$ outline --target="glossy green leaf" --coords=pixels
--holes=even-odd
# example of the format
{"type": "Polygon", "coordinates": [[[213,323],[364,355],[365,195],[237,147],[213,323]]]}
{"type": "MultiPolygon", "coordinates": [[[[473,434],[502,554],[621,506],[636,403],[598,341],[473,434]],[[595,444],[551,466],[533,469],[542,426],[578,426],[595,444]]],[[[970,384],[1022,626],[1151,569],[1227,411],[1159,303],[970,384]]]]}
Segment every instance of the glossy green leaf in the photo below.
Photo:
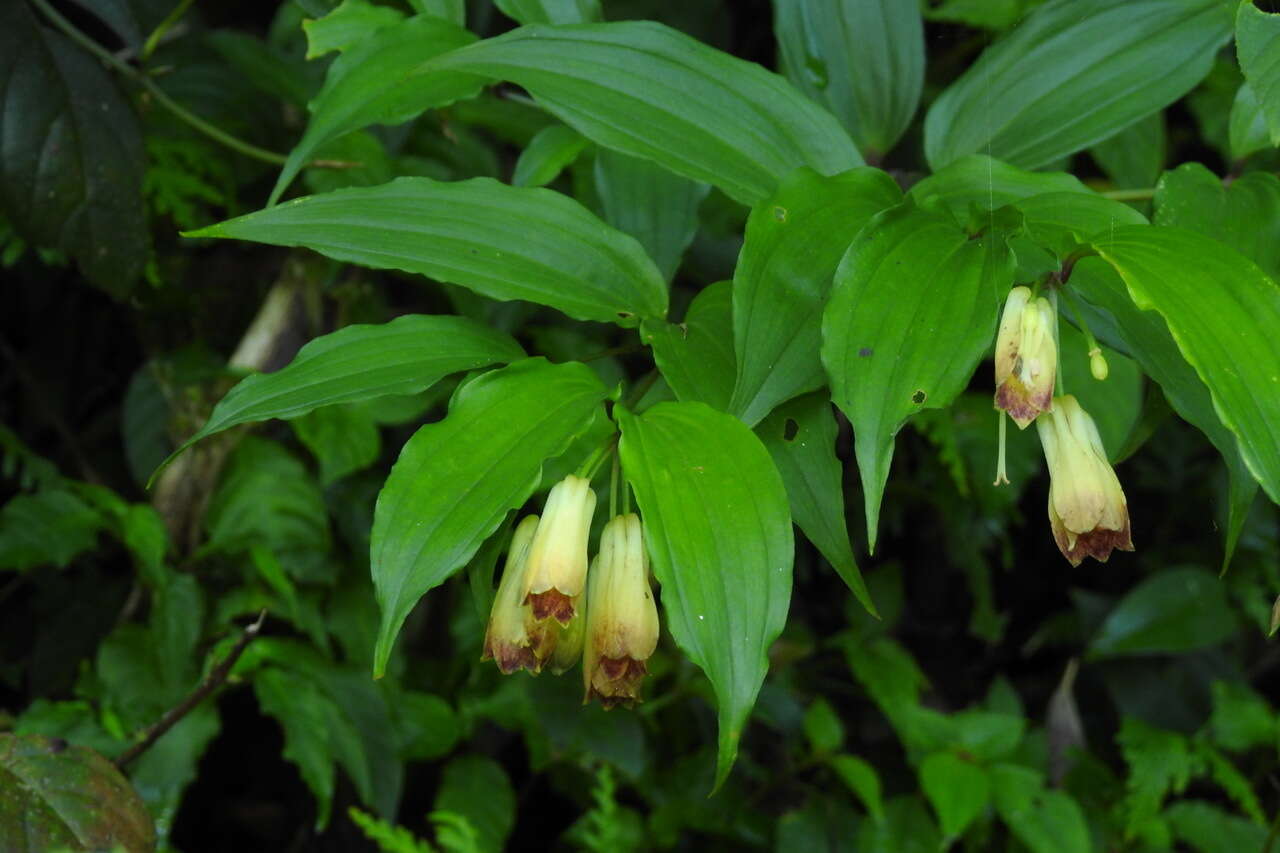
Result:
{"type": "Polygon", "coordinates": [[[290,153],[268,201],[273,205],[319,148],[335,138],[373,124],[400,124],[428,109],[476,95],[487,81],[468,74],[430,74],[427,60],[475,41],[476,37],[462,27],[435,16],[420,15],[405,21],[373,30],[340,55],[330,67],[323,87],[310,104],[311,119],[302,138],[290,153]]]}
{"type": "Polygon", "coordinates": [[[778,407],[756,429],[783,479],[795,522],[847,585],[861,604],[873,615],[878,614],[854,557],[847,528],[842,478],[843,468],[835,453],[837,426],[826,392],[816,392],[792,400],[778,407]]]}
{"type": "Polygon", "coordinates": [[[393,7],[376,5],[366,0],[344,0],[331,12],[318,20],[307,19],[302,22],[302,27],[307,39],[306,59],[314,59],[333,51],[344,51],[364,41],[380,30],[397,24],[404,20],[404,14],[393,7]]]}
{"type": "Polygon", "coordinates": [[[575,318],[614,322],[637,316],[664,316],[666,309],[666,286],[659,271],[634,239],[605,225],[576,201],[550,190],[510,187],[485,177],[450,183],[406,176],[379,187],[346,189],[300,199],[220,223],[186,235],[251,240],[275,245],[304,246],[336,259],[372,267],[398,269],[457,284],[498,300],[523,299],[552,306],[575,318]]]}
{"type": "Polygon", "coordinates": [[[0,837],[9,853],[42,853],[60,848],[102,850],[121,848],[140,851],[153,849],[156,840],[154,827],[138,794],[114,766],[94,750],[38,735],[18,735],[0,733],[0,816],[0,837]]]}
{"type": "Polygon", "coordinates": [[[516,163],[511,183],[515,186],[528,187],[541,187],[551,183],[562,171],[576,160],[589,142],[576,131],[564,125],[554,124],[539,131],[521,153],[516,163]]]}
{"type": "Polygon", "coordinates": [[[1238,6],[1235,31],[1237,54],[1240,66],[1248,83],[1256,94],[1259,105],[1269,128],[1272,145],[1280,145],[1280,14],[1264,12],[1252,2],[1241,2],[1238,6]]]}
{"type": "Polygon", "coordinates": [[[735,759],[743,729],[767,671],[769,647],[784,627],[790,596],[794,547],[785,487],[768,454],[754,434],[738,420],[698,403],[661,403],[636,416],[619,409],[621,462],[640,506],[654,572],[661,585],[665,622],[679,646],[708,675],[719,705],[719,738],[716,781],[722,785],[735,759]]]}
{"type": "Polygon", "coordinates": [[[1238,437],[1242,457],[1271,499],[1280,503],[1280,339],[1273,332],[1280,327],[1280,286],[1250,260],[1215,240],[1179,227],[1129,226],[1095,242],[1098,252],[1122,276],[1132,299],[1141,309],[1159,311],[1183,354],[1207,384],[1219,417],[1238,437]]]}
{"type": "Polygon", "coordinates": [[[881,500],[893,453],[894,437],[909,415],[921,409],[945,407],[962,391],[994,336],[999,300],[1012,284],[1013,262],[1009,249],[989,236],[973,239],[943,216],[924,211],[909,202],[874,217],[849,248],[836,272],[831,297],[822,319],[822,360],[831,382],[832,398],[851,420],[864,495],[869,547],[873,551],[881,500]]]}
{"type": "Polygon", "coordinates": [[[1228,128],[1228,137],[1231,159],[1242,160],[1254,153],[1273,147],[1265,115],[1262,111],[1258,98],[1251,85],[1247,81],[1241,85],[1233,102],[1229,117],[1228,128]]]}
{"type": "Polygon", "coordinates": [[[834,117],[804,97],[778,75],[714,49],[678,31],[653,22],[627,21],[614,23],[555,26],[534,24],[424,63],[424,68],[481,75],[515,83],[527,89],[543,107],[599,145],[655,162],[682,175],[717,186],[735,199],[749,205],[767,196],[784,176],[802,164],[831,175],[862,163],[858,151],[834,117]]]}
{"type": "Polygon", "coordinates": [[[87,278],[119,299],[127,295],[141,274],[150,249],[142,184],[146,164],[137,116],[99,61],[60,34],[38,23],[33,6],[24,2],[0,3],[0,91],[6,93],[0,115],[0,211],[23,238],[38,246],[59,249],[74,257],[87,278]]]}
{"type": "Polygon", "coordinates": [[[1232,180],[1229,186],[1199,163],[1187,163],[1165,173],[1156,188],[1154,224],[1188,228],[1214,238],[1232,247],[1256,263],[1274,278],[1280,276],[1280,177],[1266,172],[1251,172],[1232,180]]]}
{"type": "MultiPolygon", "coordinates": [[[[1244,464],[1235,435],[1219,420],[1207,386],[1183,356],[1163,319],[1157,313],[1140,310],[1133,302],[1124,283],[1112,268],[1098,258],[1089,257],[1077,264],[1070,279],[1072,288],[1094,305],[1105,310],[1117,341],[1131,354],[1145,373],[1158,383],[1171,406],[1181,417],[1202,431],[1224,457],[1229,473],[1229,511],[1223,566],[1228,564],[1258,487],[1257,482],[1244,464]]],[[[1096,314],[1089,321],[1098,333],[1105,334],[1096,314]]]]}
{"type": "Polygon", "coordinates": [[[645,320],[641,329],[642,339],[653,347],[655,362],[679,400],[703,402],[722,411],[727,410],[733,387],[735,365],[732,344],[732,282],[724,281],[707,286],[694,298],[682,323],[673,324],[660,320],[645,320]]]}
{"type": "Polygon", "coordinates": [[[605,222],[639,240],[668,281],[672,279],[698,228],[698,208],[710,190],[709,185],[680,176],[650,161],[629,156],[603,147],[596,152],[594,176],[605,222]]]}
{"type": "Polygon", "coordinates": [[[850,242],[875,214],[901,201],[901,192],[888,174],[872,168],[860,168],[829,178],[805,168],[790,174],[774,194],[754,207],[748,220],[743,247],[734,276],[734,344],[737,355],[737,374],[731,410],[749,424],[756,424],[779,403],[825,384],[819,354],[821,321],[835,269],[850,242]]]}
{"type": "Polygon", "coordinates": [[[1090,654],[1095,657],[1135,654],[1178,653],[1221,643],[1236,632],[1238,624],[1227,598],[1223,583],[1211,573],[1199,568],[1174,568],[1160,571],[1136,586],[1110,612],[1090,644],[1090,654]]]}
{"type": "Polygon", "coordinates": [[[934,102],[925,121],[925,152],[930,165],[936,170],[967,154],[982,152],[1025,168],[1038,168],[1103,140],[1184,95],[1207,74],[1216,53],[1231,33],[1230,11],[1220,0],[1052,0],[1032,11],[1015,29],[991,47],[934,102]]]}
{"type": "Polygon", "coordinates": [[[1115,228],[1126,225],[1147,225],[1147,218],[1131,206],[1091,193],[1055,192],[1031,196],[1014,202],[1014,206],[1022,214],[1023,224],[1029,238],[1061,259],[1095,235],[1110,233],[1115,228]]]}
{"type": "Polygon", "coordinates": [[[449,374],[522,358],[524,353],[511,337],[472,320],[451,316],[406,315],[381,325],[352,325],[316,339],[303,346],[291,363],[275,373],[251,375],[232,388],[217,405],[206,423],[173,456],[203,438],[236,425],[273,418],[297,418],[324,406],[357,402],[389,395],[406,395],[421,392],[449,374]]]}
{"type": "Polygon", "coordinates": [[[879,157],[890,150],[912,120],[923,86],[925,63],[923,29],[918,4],[888,0],[778,0],[774,4],[774,30],[779,46],[780,71],[800,90],[838,117],[862,152],[879,157]]]}
{"type": "Polygon", "coordinates": [[[1167,147],[1163,111],[1157,111],[1091,147],[1089,153],[1118,188],[1145,188],[1153,185],[1162,171],[1167,147]]]}
{"type": "Polygon", "coordinates": [[[919,770],[921,789],[938,816],[943,835],[949,840],[960,836],[986,806],[990,798],[990,780],[984,768],[951,752],[939,752],[928,756],[922,763],[919,770]]]}
{"type": "Polygon", "coordinates": [[[405,445],[378,498],[373,525],[370,560],[375,589],[382,613],[374,664],[375,675],[382,675],[396,635],[417,599],[464,566],[509,510],[520,506],[538,485],[543,461],[562,452],[586,425],[607,392],[591,370],[577,361],[555,366],[541,359],[530,359],[484,374],[461,387],[455,395],[446,419],[420,428],[405,445]]]}
{"type": "Polygon", "coordinates": [[[936,7],[925,7],[925,16],[927,20],[962,23],[973,27],[999,31],[1004,31],[1014,26],[1026,13],[1028,9],[1038,5],[1043,0],[945,0],[936,7]]]}
{"type": "Polygon", "coordinates": [[[915,184],[907,194],[922,205],[941,204],[963,221],[972,206],[989,211],[1024,198],[1044,194],[1077,193],[1086,194],[1091,192],[1077,177],[1063,172],[1034,172],[1025,170],[982,154],[975,154],[961,157],[915,184]]]}
{"type": "Polygon", "coordinates": [[[408,0],[409,5],[414,11],[435,16],[449,21],[460,26],[464,26],[466,18],[466,0],[408,0]]]}
{"type": "Polygon", "coordinates": [[[495,0],[495,5],[505,14],[521,24],[564,24],[589,23],[601,20],[600,0],[495,0]]]}

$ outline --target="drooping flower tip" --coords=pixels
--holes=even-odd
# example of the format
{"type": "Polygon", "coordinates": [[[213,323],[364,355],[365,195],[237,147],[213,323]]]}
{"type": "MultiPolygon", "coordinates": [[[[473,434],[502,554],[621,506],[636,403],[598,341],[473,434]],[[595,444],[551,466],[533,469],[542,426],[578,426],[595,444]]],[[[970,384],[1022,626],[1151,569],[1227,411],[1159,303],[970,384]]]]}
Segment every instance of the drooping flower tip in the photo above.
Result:
{"type": "Polygon", "coordinates": [[[1095,424],[1072,395],[1055,398],[1049,416],[1037,420],[1037,426],[1051,476],[1048,506],[1048,513],[1055,541],[1066,559],[1075,567],[1087,556],[1104,563],[1115,549],[1133,551],[1127,501],[1119,482],[1108,460],[1095,424]]]}
{"type": "Polygon", "coordinates": [[[577,611],[576,600],[584,590],[587,572],[587,551],[591,520],[597,500],[588,480],[571,475],[552,487],[545,504],[543,516],[530,544],[523,599],[531,607],[535,620],[553,619],[562,625],[568,625],[577,611]]]}
{"type": "Polygon", "coordinates": [[[602,531],[600,552],[591,573],[586,638],[584,650],[584,704],[597,698],[607,709],[640,701],[640,688],[647,671],[646,663],[656,647],[659,628],[657,610],[648,578],[649,567],[638,516],[630,514],[613,518],[602,531]]]}
{"type": "Polygon", "coordinates": [[[1024,428],[1041,413],[1051,408],[1058,358],[1055,336],[1056,313],[1051,303],[1043,297],[1032,298],[1031,290],[1026,287],[1015,287],[1009,293],[1002,316],[995,349],[995,408],[1007,411],[1020,428],[1024,428]]]}
{"type": "Polygon", "coordinates": [[[505,675],[524,669],[537,674],[554,649],[555,638],[546,625],[537,623],[529,607],[521,603],[530,545],[539,522],[538,516],[529,516],[520,523],[514,532],[498,590],[494,598],[483,644],[481,660],[493,660],[505,675]]]}

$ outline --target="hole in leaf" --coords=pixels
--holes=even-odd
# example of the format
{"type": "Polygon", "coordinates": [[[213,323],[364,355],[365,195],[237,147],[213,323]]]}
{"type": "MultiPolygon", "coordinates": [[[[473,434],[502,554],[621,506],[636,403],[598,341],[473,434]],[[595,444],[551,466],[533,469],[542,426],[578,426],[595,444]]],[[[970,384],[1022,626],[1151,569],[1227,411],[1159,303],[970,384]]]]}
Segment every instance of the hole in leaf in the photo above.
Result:
{"type": "Polygon", "coordinates": [[[784,429],[783,436],[784,440],[789,442],[794,440],[798,434],[799,426],[798,422],[791,418],[787,418],[784,423],[784,429]]]}

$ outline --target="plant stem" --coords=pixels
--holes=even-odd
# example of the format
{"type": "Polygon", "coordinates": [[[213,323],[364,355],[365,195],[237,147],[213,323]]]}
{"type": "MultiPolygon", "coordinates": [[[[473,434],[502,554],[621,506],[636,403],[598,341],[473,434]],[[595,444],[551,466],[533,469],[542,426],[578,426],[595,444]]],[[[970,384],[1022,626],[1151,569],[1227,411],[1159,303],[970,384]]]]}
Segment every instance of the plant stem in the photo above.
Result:
{"type": "Polygon", "coordinates": [[[1122,201],[1136,201],[1149,200],[1153,198],[1155,192],[1155,188],[1143,188],[1141,189],[1116,190],[1101,193],[1102,197],[1113,200],[1122,201]]]}
{"type": "Polygon", "coordinates": [[[141,52],[141,58],[144,60],[148,59],[159,45],[164,36],[186,13],[192,4],[194,0],[181,0],[159,25],[155,29],[146,40],[141,52]]]}
{"type": "Polygon", "coordinates": [[[113,763],[121,770],[151,747],[163,735],[220,686],[224,683],[234,665],[253,639],[257,636],[268,612],[264,608],[254,623],[245,628],[240,638],[230,652],[209,674],[200,685],[178,704],[165,713],[158,721],[146,730],[141,740],[121,754],[113,763]]]}
{"type": "Polygon", "coordinates": [[[50,6],[46,0],[29,0],[52,25],[73,41],[118,72],[144,88],[161,105],[190,126],[219,143],[246,156],[276,165],[283,165],[286,161],[285,156],[253,145],[229,134],[191,112],[168,96],[151,78],[126,63],[88,37],[50,6]]]}

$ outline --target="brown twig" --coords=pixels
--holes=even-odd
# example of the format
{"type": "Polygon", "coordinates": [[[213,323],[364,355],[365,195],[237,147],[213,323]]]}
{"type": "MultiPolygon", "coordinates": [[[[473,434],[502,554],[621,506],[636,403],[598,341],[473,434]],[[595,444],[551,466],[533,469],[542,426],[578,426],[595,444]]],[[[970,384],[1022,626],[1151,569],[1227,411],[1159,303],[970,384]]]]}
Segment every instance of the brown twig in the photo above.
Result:
{"type": "Polygon", "coordinates": [[[178,704],[165,713],[158,721],[147,729],[140,740],[115,759],[114,765],[121,770],[152,746],[156,741],[224,683],[234,665],[253,639],[258,635],[267,612],[264,608],[255,622],[245,628],[240,638],[230,652],[209,674],[200,685],[178,704]]]}

